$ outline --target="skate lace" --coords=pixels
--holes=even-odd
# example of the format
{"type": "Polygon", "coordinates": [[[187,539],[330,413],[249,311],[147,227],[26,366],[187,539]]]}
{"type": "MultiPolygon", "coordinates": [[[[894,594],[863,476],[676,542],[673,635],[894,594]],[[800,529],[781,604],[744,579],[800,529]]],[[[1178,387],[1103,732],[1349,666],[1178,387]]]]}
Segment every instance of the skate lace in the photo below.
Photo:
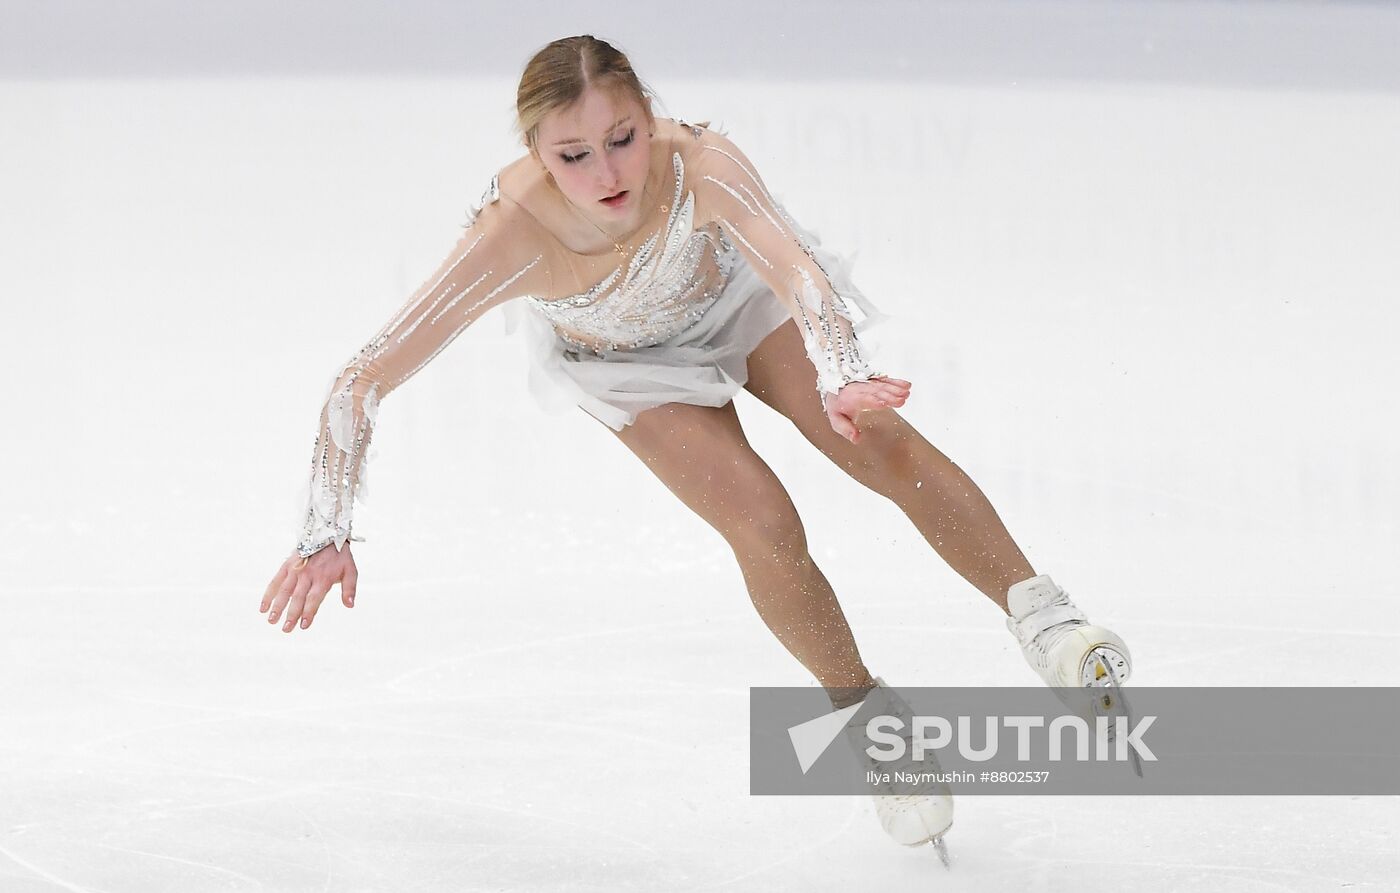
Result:
{"type": "Polygon", "coordinates": [[[899,718],[905,725],[894,732],[904,741],[903,754],[898,758],[883,760],[866,753],[866,748],[871,744],[866,739],[866,720],[851,723],[847,728],[847,737],[865,768],[881,773],[888,773],[891,780],[887,783],[881,782],[877,787],[886,792],[883,796],[893,798],[891,802],[899,802],[941,792],[941,784],[921,779],[912,789],[907,783],[896,783],[896,773],[911,773],[916,777],[923,773],[941,773],[942,769],[933,751],[926,750],[922,759],[915,758],[911,715],[904,710],[887,710],[886,714],[899,718]],[[892,793],[896,786],[903,791],[898,794],[892,793]]]}
{"type": "Polygon", "coordinates": [[[1007,627],[1016,637],[1025,652],[1040,669],[1049,668],[1051,654],[1059,641],[1074,630],[1087,624],[1087,616],[1069,600],[1067,592],[1062,591],[1055,599],[1027,615],[1019,621],[1011,617],[1007,617],[1007,627]]]}

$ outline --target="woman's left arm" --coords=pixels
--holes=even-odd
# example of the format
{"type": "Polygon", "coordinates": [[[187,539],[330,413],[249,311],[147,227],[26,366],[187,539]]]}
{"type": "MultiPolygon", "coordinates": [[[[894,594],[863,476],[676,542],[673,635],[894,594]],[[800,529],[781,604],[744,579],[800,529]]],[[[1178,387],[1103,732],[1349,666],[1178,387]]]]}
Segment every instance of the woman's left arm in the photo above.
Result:
{"type": "Polygon", "coordinates": [[[851,284],[838,288],[816,257],[802,230],[769,192],[750,160],[724,135],[704,129],[692,166],[694,176],[690,178],[697,196],[697,215],[717,222],[793,316],[801,331],[806,351],[816,370],[816,385],[836,431],[856,443],[859,434],[852,418],[860,411],[902,404],[910,383],[874,371],[858,338],[851,303],[862,311],[860,294],[851,284]],[[867,386],[848,387],[866,381],[867,386]]]}

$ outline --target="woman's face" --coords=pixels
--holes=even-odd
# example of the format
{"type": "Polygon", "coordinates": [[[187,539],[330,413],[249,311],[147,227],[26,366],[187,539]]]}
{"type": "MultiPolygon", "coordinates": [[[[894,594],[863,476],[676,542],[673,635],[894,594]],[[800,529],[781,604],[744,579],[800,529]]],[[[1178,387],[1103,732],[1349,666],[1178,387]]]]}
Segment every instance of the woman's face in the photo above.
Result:
{"type": "Polygon", "coordinates": [[[624,233],[643,216],[642,195],[650,173],[650,131],[652,123],[642,105],[630,96],[589,87],[574,105],[551,113],[540,123],[537,133],[540,160],[564,195],[597,226],[609,234],[624,233]],[[603,199],[621,194],[620,198],[610,202],[603,199]]]}

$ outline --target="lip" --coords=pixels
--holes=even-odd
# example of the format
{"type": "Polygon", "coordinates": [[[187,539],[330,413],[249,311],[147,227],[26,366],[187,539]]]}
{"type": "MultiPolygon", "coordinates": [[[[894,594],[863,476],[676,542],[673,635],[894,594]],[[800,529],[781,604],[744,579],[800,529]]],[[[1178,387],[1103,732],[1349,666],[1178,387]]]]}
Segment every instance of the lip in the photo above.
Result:
{"type": "Polygon", "coordinates": [[[598,200],[602,203],[610,207],[615,207],[624,203],[630,194],[629,190],[621,190],[616,196],[598,200]]]}

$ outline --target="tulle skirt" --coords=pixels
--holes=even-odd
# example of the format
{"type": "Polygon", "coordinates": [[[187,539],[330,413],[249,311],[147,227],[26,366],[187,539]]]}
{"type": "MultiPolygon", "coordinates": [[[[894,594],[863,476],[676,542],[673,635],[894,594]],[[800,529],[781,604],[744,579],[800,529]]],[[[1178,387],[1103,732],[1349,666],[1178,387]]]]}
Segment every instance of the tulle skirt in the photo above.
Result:
{"type": "MultiPolygon", "coordinates": [[[[639,413],[662,404],[676,402],[715,407],[726,405],[748,380],[747,357],[767,336],[794,317],[743,256],[738,254],[722,293],[702,316],[680,333],[657,345],[606,352],[603,356],[579,350],[560,338],[549,321],[523,299],[504,304],[507,334],[519,333],[525,344],[531,394],[546,412],[559,412],[576,405],[618,432],[634,422],[639,413]]],[[[814,254],[853,314],[853,329],[859,337],[873,325],[889,320],[849,280],[852,261],[821,246],[815,234],[803,229],[814,254]]],[[[815,368],[809,386],[816,388],[815,368]]]]}

